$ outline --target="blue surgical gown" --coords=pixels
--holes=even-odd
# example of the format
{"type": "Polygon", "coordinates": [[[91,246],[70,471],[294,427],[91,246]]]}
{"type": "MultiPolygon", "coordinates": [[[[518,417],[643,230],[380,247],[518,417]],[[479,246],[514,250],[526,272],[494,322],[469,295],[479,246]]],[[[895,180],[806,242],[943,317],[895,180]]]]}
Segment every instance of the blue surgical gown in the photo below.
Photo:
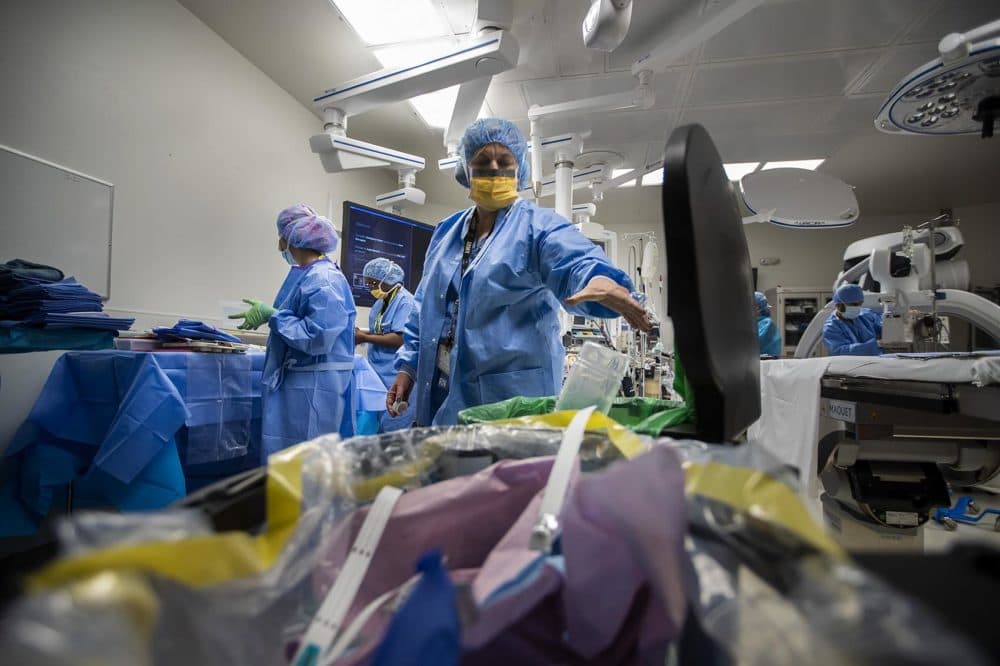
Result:
{"type": "MultiPolygon", "coordinates": [[[[379,334],[402,333],[413,309],[414,297],[405,287],[400,286],[388,305],[380,320],[379,316],[385,307],[385,301],[381,299],[377,301],[371,309],[369,317],[369,329],[372,334],[379,334]]],[[[368,360],[382,379],[387,388],[391,386],[397,374],[394,364],[396,353],[396,349],[370,344],[368,351],[368,360]]]]}
{"type": "MultiPolygon", "coordinates": [[[[369,317],[369,331],[374,334],[402,333],[413,309],[414,296],[400,284],[386,308],[384,299],[378,300],[371,309],[369,317]]],[[[397,349],[372,344],[368,344],[368,360],[380,377],[387,388],[391,387],[397,374],[394,364],[397,349]]],[[[380,429],[383,433],[407,428],[413,424],[415,407],[411,400],[410,406],[405,412],[397,417],[392,417],[386,412],[381,416],[380,429]]]]}
{"type": "Polygon", "coordinates": [[[354,436],[353,403],[354,331],[356,311],[348,282],[337,266],[325,258],[303,268],[292,268],[274,304],[278,310],[269,320],[270,333],[264,370],[263,417],[263,446],[267,455],[323,434],[336,433],[344,437],[354,436]]]}
{"type": "Polygon", "coordinates": [[[882,333],[882,315],[865,307],[856,319],[852,320],[839,318],[836,312],[830,315],[823,327],[823,339],[830,355],[874,356],[883,353],[878,343],[882,333]]]}
{"type": "MultiPolygon", "coordinates": [[[[627,275],[610,263],[606,256],[565,218],[532,202],[518,201],[498,213],[494,227],[463,276],[459,275],[465,236],[473,208],[455,214],[437,225],[426,255],[423,277],[416,293],[414,309],[404,330],[404,346],[397,352],[395,369],[408,368],[415,371],[415,386],[410,400],[416,404],[416,421],[420,424],[456,424],[458,412],[468,407],[495,402],[517,396],[544,396],[558,394],[561,385],[564,359],[558,315],[561,302],[583,289],[593,277],[605,276],[632,291],[632,284],[627,275]],[[432,398],[437,381],[437,351],[442,336],[447,334],[449,317],[448,288],[456,292],[460,302],[451,357],[448,390],[438,406],[432,398]]],[[[594,302],[566,309],[573,314],[612,319],[619,314],[594,302]]]]}
{"type": "Polygon", "coordinates": [[[782,350],[782,342],[780,333],[771,316],[761,315],[757,320],[760,354],[776,357],[780,357],[782,350]]]}

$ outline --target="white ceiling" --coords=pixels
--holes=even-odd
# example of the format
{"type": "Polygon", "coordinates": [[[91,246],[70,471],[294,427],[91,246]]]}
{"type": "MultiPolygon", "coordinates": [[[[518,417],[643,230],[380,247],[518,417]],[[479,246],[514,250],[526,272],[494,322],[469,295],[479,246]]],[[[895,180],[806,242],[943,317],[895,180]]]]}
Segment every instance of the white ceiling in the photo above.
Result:
{"type": "MultiPolygon", "coordinates": [[[[658,159],[669,131],[680,124],[699,122],[710,131],[725,161],[738,162],[828,157],[822,168],[856,186],[863,211],[903,211],[997,200],[1000,171],[1000,139],[887,136],[874,130],[873,119],[886,94],[905,74],[936,56],[936,42],[947,32],[967,29],[1000,17],[1000,0],[773,0],[757,8],[654,78],[656,104],[648,111],[626,111],[547,121],[546,132],[591,131],[584,150],[613,150],[623,155],[627,166],[640,167],[658,159]]],[[[630,35],[616,53],[606,54],[584,48],[579,32],[588,4],[586,0],[516,0],[513,33],[521,47],[519,66],[494,78],[487,100],[491,112],[527,127],[527,107],[634,89],[635,82],[628,70],[646,31],[658,26],[669,2],[636,0],[630,35]]],[[[379,69],[377,61],[327,0],[179,0],[185,6],[309,109],[314,94],[336,83],[379,69]]],[[[440,130],[429,130],[405,102],[350,119],[349,135],[425,155],[430,162],[443,155],[440,130]]],[[[430,168],[417,178],[430,197],[444,203],[461,196],[443,175],[430,168]]],[[[468,0],[437,0],[438,4],[468,4],[468,0]]]]}

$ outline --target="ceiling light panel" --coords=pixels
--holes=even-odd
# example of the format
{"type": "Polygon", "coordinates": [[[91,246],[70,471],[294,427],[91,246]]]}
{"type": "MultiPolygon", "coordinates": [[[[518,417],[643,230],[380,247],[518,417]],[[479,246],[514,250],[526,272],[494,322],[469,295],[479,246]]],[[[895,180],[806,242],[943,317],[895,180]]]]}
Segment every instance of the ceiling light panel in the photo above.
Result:
{"type": "Polygon", "coordinates": [[[733,181],[739,181],[744,176],[755,171],[760,164],[759,162],[741,162],[737,163],[727,163],[723,165],[728,178],[733,181]]]}
{"type": "Polygon", "coordinates": [[[448,35],[452,34],[449,27],[438,12],[430,0],[331,0],[332,4],[336,7],[363,41],[369,45],[377,45],[416,40],[448,35]]]}
{"type": "Polygon", "coordinates": [[[823,163],[826,159],[808,159],[806,160],[774,161],[765,163],[761,170],[767,170],[781,168],[796,168],[801,169],[814,170],[823,163]]]}
{"type": "Polygon", "coordinates": [[[409,100],[426,125],[432,128],[445,129],[449,125],[459,91],[459,85],[415,97],[409,100]]]}
{"type": "MultiPolygon", "coordinates": [[[[617,178],[626,174],[634,171],[634,169],[613,169],[611,173],[611,180],[617,179],[617,178]]],[[[622,188],[633,187],[636,185],[636,181],[637,180],[633,179],[617,186],[618,189],[622,188]]]]}
{"type": "Polygon", "coordinates": [[[656,169],[656,170],[648,173],[643,176],[641,182],[641,186],[646,186],[661,185],[663,182],[663,169],[656,169]]]}

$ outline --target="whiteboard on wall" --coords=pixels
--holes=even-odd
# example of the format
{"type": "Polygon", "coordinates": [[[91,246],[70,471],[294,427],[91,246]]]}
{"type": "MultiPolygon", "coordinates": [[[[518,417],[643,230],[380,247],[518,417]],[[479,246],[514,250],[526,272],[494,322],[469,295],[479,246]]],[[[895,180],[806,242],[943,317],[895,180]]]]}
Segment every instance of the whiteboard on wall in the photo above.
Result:
{"type": "Polygon", "coordinates": [[[0,262],[17,258],[57,267],[106,299],[110,296],[111,241],[114,195],[114,186],[110,183],[7,147],[0,144],[0,262]]]}

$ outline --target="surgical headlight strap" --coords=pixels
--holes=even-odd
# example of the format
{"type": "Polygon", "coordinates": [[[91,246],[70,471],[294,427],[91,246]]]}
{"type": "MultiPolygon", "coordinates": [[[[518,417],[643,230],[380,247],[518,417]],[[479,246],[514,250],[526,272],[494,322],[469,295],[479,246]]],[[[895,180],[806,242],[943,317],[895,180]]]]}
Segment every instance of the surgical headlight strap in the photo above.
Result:
{"type": "Polygon", "coordinates": [[[494,178],[499,177],[512,178],[516,178],[517,174],[516,169],[502,169],[480,168],[471,169],[470,177],[475,178],[494,178]]]}

